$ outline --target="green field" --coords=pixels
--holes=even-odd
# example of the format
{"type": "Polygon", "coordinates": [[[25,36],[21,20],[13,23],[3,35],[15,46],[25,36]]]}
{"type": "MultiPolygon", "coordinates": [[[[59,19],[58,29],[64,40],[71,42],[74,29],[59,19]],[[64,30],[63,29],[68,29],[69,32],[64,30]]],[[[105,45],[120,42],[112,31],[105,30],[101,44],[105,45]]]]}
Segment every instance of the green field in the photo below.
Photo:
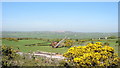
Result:
{"type": "MultiPolygon", "coordinates": [[[[36,40],[32,39],[28,40],[19,40],[18,42],[14,41],[10,41],[3,39],[2,41],[2,45],[5,45],[13,47],[13,48],[22,52],[30,52],[39,51],[37,50],[42,51],[48,52],[59,53],[65,53],[66,52],[68,48],[64,47],[60,48],[52,48],[50,45],[49,47],[50,43],[51,42],[47,42],[42,40],[36,40]],[[41,43],[45,45],[37,46],[26,46],[24,45],[32,44],[36,44],[37,43],[41,43]]],[[[93,41],[96,42],[102,42],[103,43],[107,42],[111,45],[108,45],[114,48],[116,53],[118,53],[118,46],[115,46],[119,44],[116,43],[117,39],[109,39],[107,40],[93,41]]],[[[83,44],[85,44],[91,41],[88,41],[83,44]]]]}
{"type": "Polygon", "coordinates": [[[18,42],[5,40],[2,40],[2,44],[4,45],[11,46],[15,49],[18,49],[19,47],[20,51],[25,52],[33,52],[38,50],[41,51],[49,52],[58,53],[62,53],[66,52],[68,48],[62,47],[64,48],[51,48],[53,47],[49,46],[50,42],[48,42],[40,40],[19,40],[18,42]],[[41,46],[24,46],[27,44],[35,44],[36,43],[43,43],[47,45],[41,46]]]}
{"type": "MultiPolygon", "coordinates": [[[[116,36],[117,38],[118,34],[117,32],[107,33],[98,33],[100,32],[91,33],[75,32],[68,32],[70,31],[63,32],[59,32],[43,31],[39,32],[35,31],[31,32],[9,32],[3,31],[3,33],[2,37],[7,38],[11,37],[12,38],[39,38],[37,39],[41,38],[45,40],[43,40],[30,39],[28,40],[19,40],[19,42],[5,40],[5,39],[2,40],[2,44],[4,45],[11,46],[15,49],[18,49],[18,47],[20,51],[25,52],[31,52],[39,50],[40,51],[51,52],[58,53],[62,53],[66,52],[68,48],[64,47],[60,48],[51,48],[53,47],[49,46],[50,42],[46,41],[47,40],[49,40],[47,39],[54,41],[52,40],[58,39],[62,39],[66,36],[67,38],[74,39],[78,39],[82,40],[86,39],[90,39],[94,38],[94,39],[98,40],[98,38],[102,38],[110,36],[116,36]],[[44,45],[40,46],[26,46],[24,45],[35,44],[37,43],[41,43],[44,45]]],[[[100,41],[98,42],[104,42],[102,43],[108,42],[112,48],[113,47],[115,50],[115,52],[119,53],[118,52],[118,46],[114,46],[117,45],[116,41],[118,40],[116,39],[109,39],[107,40],[103,39],[100,41]]],[[[85,44],[92,41],[88,41],[86,42],[82,45],[87,45],[85,44]]],[[[82,46],[79,44],[74,44],[74,45],[78,46],[82,46]]],[[[93,41],[96,42],[98,41],[93,41]]]]}
{"type": "Polygon", "coordinates": [[[98,38],[102,38],[110,36],[118,36],[118,33],[116,32],[109,32],[107,33],[103,32],[105,33],[99,32],[73,32],[67,31],[63,32],[59,32],[45,31],[35,31],[21,32],[17,31],[15,32],[13,31],[14,32],[10,31],[6,32],[8,31],[3,31],[2,33],[2,37],[9,37],[24,38],[45,38],[49,39],[60,38],[64,38],[66,36],[72,39],[85,39],[98,38]]]}

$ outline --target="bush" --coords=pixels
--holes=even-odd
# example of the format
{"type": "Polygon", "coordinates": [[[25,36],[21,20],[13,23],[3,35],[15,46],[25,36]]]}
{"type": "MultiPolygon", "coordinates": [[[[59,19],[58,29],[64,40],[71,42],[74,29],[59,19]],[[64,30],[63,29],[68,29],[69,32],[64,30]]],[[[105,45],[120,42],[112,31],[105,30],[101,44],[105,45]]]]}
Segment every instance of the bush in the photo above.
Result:
{"type": "Polygon", "coordinates": [[[109,47],[109,43],[107,42],[105,42],[104,45],[108,45],[109,47]]]}
{"type": "Polygon", "coordinates": [[[2,64],[3,68],[5,66],[12,66],[12,63],[14,62],[10,62],[20,55],[16,54],[16,52],[12,47],[8,47],[3,45],[1,48],[2,48],[2,64]]]}
{"type": "Polygon", "coordinates": [[[29,68],[31,65],[31,67],[34,66],[57,66],[61,64],[61,66],[66,64],[63,63],[65,62],[61,63],[63,62],[59,63],[58,60],[54,59],[52,59],[44,57],[38,57],[34,55],[31,54],[33,53],[27,54],[29,53],[23,53],[20,55],[19,55],[15,52],[17,51],[12,48],[13,47],[4,46],[4,45],[0,48],[2,48],[2,68],[7,68],[11,67],[16,66],[15,68],[20,67],[21,68],[23,66],[24,67],[28,67],[29,68]]]}
{"type": "Polygon", "coordinates": [[[67,41],[66,39],[64,43],[65,45],[63,46],[68,47],[72,47],[70,46],[74,45],[74,41],[69,39],[67,41]]]}
{"type": "Polygon", "coordinates": [[[120,61],[120,59],[116,53],[114,53],[114,49],[112,47],[104,45],[100,42],[96,42],[95,44],[90,43],[85,46],[71,47],[66,53],[65,52],[63,56],[66,57],[67,62],[73,65],[78,66],[111,66],[118,65],[118,64],[120,61]]]}
{"type": "Polygon", "coordinates": [[[62,60],[63,61],[59,61],[59,66],[67,66],[68,65],[66,61],[62,60]]]}
{"type": "Polygon", "coordinates": [[[110,37],[107,38],[109,39],[116,39],[118,37],[114,36],[110,36],[110,37]]]}
{"type": "Polygon", "coordinates": [[[120,39],[117,41],[116,40],[116,44],[117,42],[120,47],[120,39]]]}

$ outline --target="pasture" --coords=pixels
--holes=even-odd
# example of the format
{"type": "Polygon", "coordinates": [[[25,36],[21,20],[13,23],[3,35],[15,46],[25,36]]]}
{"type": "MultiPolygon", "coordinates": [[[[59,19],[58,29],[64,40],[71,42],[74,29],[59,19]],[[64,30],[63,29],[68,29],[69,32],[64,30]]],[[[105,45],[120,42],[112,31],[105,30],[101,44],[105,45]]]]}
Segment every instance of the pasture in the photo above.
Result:
{"type": "Polygon", "coordinates": [[[102,38],[100,37],[104,38],[102,37],[114,36],[118,36],[118,33],[116,32],[105,33],[95,32],[72,32],[68,31],[62,32],[56,32],[52,31],[54,32],[50,31],[35,31],[25,32],[21,32],[17,31],[19,32],[16,32],[12,31],[14,32],[10,31],[12,32],[3,31],[2,33],[2,37],[10,37],[19,38],[17,37],[22,38],[44,38],[51,39],[60,38],[64,38],[66,36],[72,39],[83,39],[98,38],[102,38]]]}
{"type": "MultiPolygon", "coordinates": [[[[18,42],[14,41],[11,41],[3,39],[2,41],[2,45],[5,45],[13,47],[13,48],[22,52],[29,52],[42,51],[47,52],[58,53],[62,53],[62,54],[66,52],[68,49],[67,47],[55,48],[51,48],[53,47],[49,46],[51,42],[46,41],[42,40],[31,39],[27,40],[19,40],[18,42]],[[42,45],[36,46],[37,45],[30,46],[26,46],[24,45],[35,44],[37,43],[40,43],[42,45]]],[[[119,44],[116,43],[117,39],[106,39],[108,40],[102,39],[104,40],[93,40],[93,42],[102,42],[103,43],[107,42],[110,44],[108,45],[114,48],[116,53],[118,53],[118,46],[117,45],[119,44]]],[[[85,45],[90,42],[92,41],[87,41],[83,43],[85,45]]],[[[78,44],[77,44],[76,46],[82,46],[78,44]]]]}
{"type": "Polygon", "coordinates": [[[22,52],[30,52],[39,51],[37,50],[42,51],[49,52],[58,53],[62,53],[66,52],[68,48],[62,47],[64,48],[52,48],[50,45],[49,47],[50,43],[51,42],[47,42],[42,40],[19,40],[18,42],[14,41],[2,40],[2,44],[5,45],[13,47],[13,48],[21,51],[22,52]],[[37,43],[41,43],[45,45],[41,46],[43,45],[39,46],[26,46],[24,45],[31,44],[36,44],[37,43]]]}
{"type": "MultiPolygon", "coordinates": [[[[43,39],[39,40],[41,39],[30,39],[26,40],[24,39],[16,41],[14,39],[14,41],[12,40],[2,39],[2,45],[10,46],[11,47],[15,50],[17,51],[18,50],[19,52],[23,52],[24,53],[23,57],[22,55],[18,57],[15,58],[12,62],[16,61],[19,62],[12,65],[27,66],[37,66],[35,65],[40,66],[66,66],[65,63],[66,65],[66,61],[56,59],[52,58],[53,59],[39,56],[33,56],[27,55],[28,53],[32,54],[33,52],[37,52],[41,51],[46,52],[57,53],[62,54],[63,57],[65,57],[64,55],[69,52],[69,50],[68,52],[69,47],[64,47],[52,48],[54,47],[50,46],[51,42],[50,41],[54,41],[53,39],[49,39],[49,41],[47,40],[43,39]],[[39,43],[41,45],[35,45],[39,43]]],[[[98,42],[102,42],[103,44],[107,42],[109,43],[109,46],[113,47],[115,51],[115,53],[119,53],[118,50],[118,46],[116,45],[119,45],[115,42],[119,39],[102,39],[100,40],[96,39],[92,40],[84,39],[79,39],[79,40],[79,41],[75,41],[77,39],[71,39],[73,42],[74,40],[74,42],[73,46],[82,46],[87,45],[85,44],[92,42],[93,40],[93,43],[98,42]],[[76,44],[79,42],[80,42],[80,40],[86,40],[86,41],[81,44],[76,44]]],[[[11,61],[8,61],[8,63],[9,65],[11,61]]],[[[72,66],[71,64],[68,65],[72,66]]],[[[3,58],[6,59],[8,58],[3,58]]],[[[70,41],[69,43],[71,43],[70,41]]],[[[87,60],[86,62],[88,62],[87,60]]]]}

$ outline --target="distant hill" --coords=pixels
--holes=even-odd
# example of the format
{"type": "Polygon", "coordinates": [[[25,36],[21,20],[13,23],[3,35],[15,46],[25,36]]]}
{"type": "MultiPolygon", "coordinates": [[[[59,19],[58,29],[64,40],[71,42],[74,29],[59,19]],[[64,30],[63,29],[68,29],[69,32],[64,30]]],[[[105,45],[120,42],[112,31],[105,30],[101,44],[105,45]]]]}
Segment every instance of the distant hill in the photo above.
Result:
{"type": "Polygon", "coordinates": [[[116,32],[103,33],[99,32],[87,32],[89,33],[83,32],[77,32],[63,31],[60,32],[59,30],[59,32],[55,31],[38,31],[24,32],[17,32],[13,31],[15,32],[9,31],[3,31],[2,33],[2,37],[17,37],[24,38],[22,37],[35,38],[64,38],[66,36],[70,38],[79,39],[84,39],[97,38],[111,36],[118,36],[118,33],[116,32]]]}

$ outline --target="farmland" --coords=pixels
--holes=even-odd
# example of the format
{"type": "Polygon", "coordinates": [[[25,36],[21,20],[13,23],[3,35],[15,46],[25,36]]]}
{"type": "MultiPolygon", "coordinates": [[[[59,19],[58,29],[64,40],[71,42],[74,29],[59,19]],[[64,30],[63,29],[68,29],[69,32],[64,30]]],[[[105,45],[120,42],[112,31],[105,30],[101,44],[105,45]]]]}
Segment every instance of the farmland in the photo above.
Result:
{"type": "Polygon", "coordinates": [[[45,68],[59,68],[59,66],[65,68],[120,68],[120,40],[118,24],[118,8],[120,3],[116,2],[101,2],[73,1],[54,1],[56,2],[50,1],[46,1],[42,0],[42,3],[41,1],[37,2],[32,1],[24,2],[23,1],[17,2],[12,2],[8,1],[6,2],[2,1],[1,4],[2,13],[0,39],[0,58],[2,58],[0,63],[1,63],[0,67],[5,68],[17,68],[15,67],[22,68],[26,67],[30,68],[34,68],[34,66],[40,66],[40,68],[44,68],[44,66],[46,66],[45,68]]]}
{"type": "MultiPolygon", "coordinates": [[[[34,66],[35,65],[36,66],[36,65],[44,66],[45,65],[45,66],[51,66],[52,65],[52,66],[56,66],[56,65],[61,66],[62,65],[62,66],[66,66],[66,61],[63,61],[63,60],[57,60],[52,58],[46,58],[45,57],[44,58],[39,56],[35,56],[33,55],[32,58],[27,58],[27,57],[30,57],[30,55],[27,55],[29,53],[32,55],[33,53],[37,53],[37,52],[40,53],[40,52],[43,52],[44,55],[45,55],[44,52],[47,52],[47,54],[51,54],[52,57],[52,53],[55,53],[57,55],[58,54],[58,55],[61,55],[65,57],[64,55],[67,53],[69,53],[69,51],[68,50],[73,47],[74,48],[74,47],[79,47],[79,46],[86,47],[86,44],[88,46],[88,43],[94,43],[93,46],[96,44],[96,42],[99,42],[102,43],[102,45],[105,45],[105,46],[110,46],[110,47],[114,48],[114,51],[115,53],[120,53],[118,52],[119,50],[118,50],[118,43],[115,42],[118,41],[118,38],[117,38],[117,33],[100,33],[99,35],[98,33],[84,33],[85,36],[87,36],[87,37],[82,37],[83,35],[81,33],[78,33],[78,35],[76,35],[76,33],[74,34],[74,33],[69,33],[69,32],[67,32],[68,33],[68,35],[65,35],[63,32],[61,33],[61,32],[52,32],[51,34],[46,35],[47,33],[45,33],[43,32],[42,34],[41,32],[38,32],[38,34],[34,34],[34,32],[30,33],[29,32],[21,32],[21,33],[20,32],[9,32],[9,33],[7,32],[7,33],[3,33],[3,38],[0,39],[2,40],[2,44],[4,46],[4,45],[8,47],[14,48],[12,50],[14,49],[16,52],[19,52],[24,54],[24,56],[22,56],[21,57],[19,56],[19,57],[16,57],[16,59],[15,59],[17,62],[24,62],[20,64],[18,63],[15,63],[17,65],[17,64],[21,65],[21,66],[24,65],[24,66],[31,66],[31,65],[34,66]],[[62,42],[61,43],[60,46],[57,47],[55,47],[56,44],[54,44],[54,43],[57,43],[60,42],[66,36],[67,38],[62,42]],[[108,39],[105,39],[104,37],[109,37],[108,39]],[[87,36],[89,34],[89,36],[87,36]],[[91,34],[93,34],[92,36],[91,34]],[[94,37],[92,37],[94,35],[94,37]],[[110,38],[109,36],[111,36],[110,38]],[[20,61],[19,59],[21,59],[20,61]],[[38,61],[36,62],[36,60],[38,61]],[[31,62],[30,64],[29,62],[31,62]],[[89,37],[89,36],[91,36],[89,37]],[[100,39],[100,38],[102,38],[100,39]],[[23,59],[23,58],[25,58],[23,59]],[[25,63],[25,62],[27,62],[25,63]],[[54,35],[55,34],[55,35],[54,35]],[[45,35],[46,35],[46,36],[45,35]],[[35,37],[36,36],[36,37],[35,37]],[[77,37],[76,37],[77,36],[77,37]],[[92,38],[91,37],[92,37],[92,38]],[[52,43],[53,43],[53,44],[52,43]],[[54,44],[54,45],[53,44],[54,44]],[[68,51],[68,52],[67,51],[68,51]],[[26,57],[26,58],[25,57],[26,57]],[[51,61],[52,60],[52,61],[51,61]]],[[[72,64],[67,62],[67,64],[70,64],[71,66],[74,62],[73,62],[73,59],[71,59],[70,61],[72,61],[72,64]]],[[[78,59],[77,58],[75,62],[78,62],[78,59]]],[[[8,64],[12,64],[8,61],[8,64]]],[[[3,47],[3,48],[6,48],[6,47],[3,47]]],[[[70,56],[70,55],[67,55],[70,56]]],[[[78,55],[76,54],[76,55],[78,55]]],[[[75,66],[73,65],[73,66],[75,66]]],[[[14,52],[14,51],[13,51],[14,52]]],[[[73,52],[72,52],[73,53],[73,52]]],[[[76,52],[77,53],[77,52],[76,52]]],[[[91,52],[92,53],[92,52],[91,52]]],[[[13,54],[14,55],[14,54],[13,54]]],[[[79,58],[79,57],[78,57],[79,58]]],[[[5,58],[6,59],[6,58],[5,58]]],[[[69,59],[69,58],[68,58],[69,59]]],[[[69,61],[69,60],[68,61],[69,61]]],[[[13,61],[14,62],[14,61],[13,61]]],[[[117,61],[118,62],[118,61],[117,61]]],[[[13,64],[14,65],[14,64],[13,64]]]]}
{"type": "Polygon", "coordinates": [[[63,53],[68,49],[66,48],[56,48],[58,49],[52,48],[50,45],[49,47],[50,43],[51,42],[47,42],[39,40],[21,40],[18,42],[5,40],[2,40],[2,44],[5,45],[11,46],[16,49],[18,49],[19,47],[20,51],[25,52],[31,52],[39,50],[40,51],[52,52],[59,53],[63,53]],[[36,46],[24,46],[27,44],[34,44],[35,43],[43,43],[46,45],[36,46]]]}
{"type": "MultiPolygon", "coordinates": [[[[15,48],[16,49],[18,49],[19,47],[20,51],[26,52],[30,52],[37,51],[37,50],[49,52],[62,53],[66,52],[68,48],[64,47],[60,48],[55,49],[57,48],[51,48],[53,47],[49,46],[54,39],[60,39],[65,37],[65,34],[67,34],[66,36],[70,38],[71,39],[76,40],[74,39],[83,40],[91,39],[91,37],[97,39],[95,40],[93,41],[96,42],[100,42],[104,43],[107,42],[109,43],[111,47],[115,48],[116,52],[118,52],[118,50],[117,46],[114,46],[118,44],[115,42],[119,39],[106,39],[108,40],[104,39],[98,40],[98,38],[102,37],[101,38],[108,36],[117,36],[117,33],[83,33],[67,32],[3,32],[3,37],[13,37],[18,38],[16,37],[21,38],[21,37],[23,38],[27,38],[25,37],[30,38],[42,38],[47,40],[30,39],[28,40],[19,40],[18,42],[14,41],[11,41],[3,39],[2,42],[3,45],[11,46],[15,48]],[[37,43],[42,43],[42,45],[40,46],[24,46],[30,44],[35,44],[37,43]],[[49,40],[51,41],[46,41],[49,40]],[[76,34],[76,38],[75,36],[76,34]],[[95,37],[92,37],[93,36],[95,37]]],[[[92,41],[86,41],[85,43],[84,41],[84,45],[90,42],[92,41]]],[[[80,44],[73,44],[76,45],[80,46],[80,44]]]]}
{"type": "Polygon", "coordinates": [[[25,38],[23,37],[32,38],[45,38],[49,39],[60,38],[64,38],[66,36],[73,39],[85,39],[98,38],[112,36],[118,36],[118,33],[116,32],[111,32],[107,33],[103,32],[105,33],[95,32],[87,32],[89,33],[85,32],[87,33],[83,32],[72,32],[68,31],[62,32],[58,32],[52,31],[54,32],[50,31],[36,31],[22,32],[18,31],[20,32],[16,31],[18,32],[12,31],[3,31],[2,33],[2,37],[14,37],[19,38],[17,37],[25,38]]]}
{"type": "MultiPolygon", "coordinates": [[[[41,51],[49,52],[56,53],[65,53],[66,52],[68,48],[62,47],[64,48],[52,48],[50,45],[49,47],[49,43],[43,46],[25,46],[25,44],[29,44],[32,43],[30,44],[37,43],[39,42],[40,44],[40,40],[22,40],[18,42],[12,41],[13,42],[6,40],[1,40],[3,41],[2,44],[5,45],[10,46],[18,50],[18,47],[20,51],[24,52],[28,52],[41,51]],[[32,42],[31,43],[31,41],[32,41],[32,42]]],[[[115,39],[114,41],[110,42],[110,46],[114,48],[116,53],[118,53],[118,46],[114,46],[118,44],[115,43],[115,39]]],[[[107,41],[107,40],[103,41],[100,42],[104,42],[103,43],[107,41]]],[[[43,42],[42,40],[41,43],[43,42]]],[[[97,42],[97,41],[96,40],[96,42],[97,42]]]]}

